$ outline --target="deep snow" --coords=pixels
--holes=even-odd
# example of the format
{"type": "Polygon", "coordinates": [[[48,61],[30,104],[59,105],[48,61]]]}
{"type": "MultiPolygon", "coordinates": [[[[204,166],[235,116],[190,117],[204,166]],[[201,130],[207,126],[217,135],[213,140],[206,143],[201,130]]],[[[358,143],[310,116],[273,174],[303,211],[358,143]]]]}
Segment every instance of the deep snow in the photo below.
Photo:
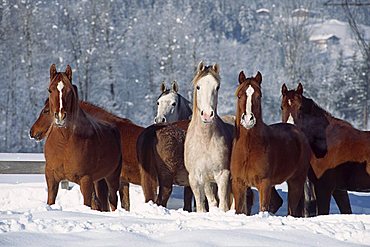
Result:
{"type": "MultiPolygon", "coordinates": [[[[310,218],[300,218],[286,217],[286,204],[278,211],[277,216],[262,217],[257,214],[248,217],[243,215],[235,215],[233,210],[225,213],[213,208],[210,213],[187,213],[182,210],[182,188],[176,187],[169,203],[169,209],[156,206],[151,203],[143,204],[143,195],[140,186],[130,186],[131,204],[131,213],[120,209],[115,212],[97,212],[83,206],[82,196],[77,185],[73,185],[71,190],[59,190],[56,204],[51,206],[46,205],[47,190],[44,175],[0,175],[0,246],[132,246],[243,246],[359,246],[370,245],[370,215],[363,214],[370,214],[370,197],[362,193],[351,193],[351,202],[355,215],[339,215],[335,214],[310,218]]],[[[284,184],[278,187],[280,194],[286,199],[286,187],[284,184]]],[[[338,212],[333,203],[332,212],[338,212]]],[[[254,213],[257,209],[255,204],[254,213]]]]}

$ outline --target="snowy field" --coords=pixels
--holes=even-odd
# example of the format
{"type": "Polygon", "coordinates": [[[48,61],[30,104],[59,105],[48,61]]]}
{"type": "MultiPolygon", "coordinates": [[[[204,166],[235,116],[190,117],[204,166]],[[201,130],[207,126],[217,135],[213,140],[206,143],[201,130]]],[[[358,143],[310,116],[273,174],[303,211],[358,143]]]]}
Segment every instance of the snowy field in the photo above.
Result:
{"type": "MultiPolygon", "coordinates": [[[[73,185],[71,190],[59,190],[56,205],[49,206],[45,203],[47,197],[46,184],[43,175],[0,175],[0,246],[155,246],[309,246],[361,246],[370,245],[370,198],[367,194],[351,193],[351,202],[355,215],[338,215],[336,206],[332,204],[332,215],[305,219],[301,218],[286,217],[286,204],[278,211],[277,216],[262,217],[257,214],[257,209],[255,204],[253,216],[235,215],[233,210],[225,213],[214,209],[209,213],[187,213],[182,210],[182,188],[176,186],[169,203],[169,209],[143,203],[143,195],[140,186],[131,186],[131,213],[120,209],[115,212],[97,212],[83,206],[82,196],[77,185],[73,185]]],[[[282,185],[278,187],[280,193],[286,200],[286,186],[282,185]]]]}

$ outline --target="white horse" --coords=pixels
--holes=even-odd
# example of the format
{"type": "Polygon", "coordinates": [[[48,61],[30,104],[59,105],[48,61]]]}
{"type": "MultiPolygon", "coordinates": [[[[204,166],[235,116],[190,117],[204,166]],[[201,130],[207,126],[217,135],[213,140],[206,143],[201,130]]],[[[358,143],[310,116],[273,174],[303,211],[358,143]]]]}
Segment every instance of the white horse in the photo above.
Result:
{"type": "Polygon", "coordinates": [[[194,89],[193,114],[191,121],[189,125],[185,141],[184,154],[185,166],[189,173],[189,180],[196,202],[197,212],[206,212],[205,207],[204,200],[206,196],[210,206],[218,207],[212,188],[211,183],[216,183],[218,188],[219,208],[225,211],[229,210],[229,178],[230,176],[229,165],[232,141],[232,132],[217,114],[217,108],[218,92],[220,85],[219,66],[215,64],[211,66],[205,66],[201,61],[198,66],[196,74],[193,80],[194,89]]]}
{"type": "Polygon", "coordinates": [[[172,81],[171,89],[167,89],[163,81],[161,87],[161,94],[157,100],[157,114],[154,120],[155,123],[170,122],[168,123],[175,122],[181,120],[189,119],[192,114],[191,102],[190,102],[177,92],[179,88],[176,81],[172,81]]]}

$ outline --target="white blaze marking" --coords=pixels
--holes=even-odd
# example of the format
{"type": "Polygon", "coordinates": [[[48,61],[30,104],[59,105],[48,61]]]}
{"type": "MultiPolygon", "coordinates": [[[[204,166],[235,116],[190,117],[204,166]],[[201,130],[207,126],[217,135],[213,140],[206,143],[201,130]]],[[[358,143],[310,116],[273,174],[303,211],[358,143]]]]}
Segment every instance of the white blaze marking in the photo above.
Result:
{"type": "Polygon", "coordinates": [[[64,87],[64,85],[62,81],[60,81],[57,86],[57,88],[59,92],[60,103],[59,116],[60,120],[62,118],[61,113],[62,107],[63,109],[62,100],[62,90],[64,87]]]}
{"type": "Polygon", "coordinates": [[[290,99],[288,99],[288,105],[291,106],[292,104],[290,99]]]}
{"type": "Polygon", "coordinates": [[[294,125],[294,123],[295,125],[294,120],[292,116],[290,112],[287,122],[288,123],[289,123],[294,125]]]}
{"type": "Polygon", "coordinates": [[[252,114],[252,98],[251,96],[253,95],[254,91],[253,87],[250,84],[246,91],[247,98],[246,103],[246,112],[247,120],[249,120],[252,114]]]}

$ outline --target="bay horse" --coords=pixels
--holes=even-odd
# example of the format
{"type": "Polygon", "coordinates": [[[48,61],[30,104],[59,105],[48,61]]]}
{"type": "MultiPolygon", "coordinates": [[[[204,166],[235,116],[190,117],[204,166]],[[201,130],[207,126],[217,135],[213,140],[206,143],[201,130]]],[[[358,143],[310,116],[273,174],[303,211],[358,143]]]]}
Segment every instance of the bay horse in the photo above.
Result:
{"type": "Polygon", "coordinates": [[[261,101],[262,93],[261,89],[262,75],[258,71],[255,77],[247,78],[242,70],[239,75],[239,85],[236,91],[237,100],[236,109],[236,131],[234,139],[230,166],[232,179],[232,190],[234,195],[236,214],[245,213],[245,188],[255,186],[258,190],[260,195],[259,200],[259,211],[264,214],[269,211],[269,207],[271,195],[271,190],[273,186],[286,181],[288,185],[288,214],[294,216],[302,216],[303,210],[303,199],[304,185],[309,167],[310,156],[311,152],[309,145],[304,135],[298,128],[293,125],[285,123],[279,123],[271,125],[266,125],[263,121],[262,116],[261,101]]]}
{"type": "MultiPolygon", "coordinates": [[[[136,142],[138,137],[144,128],[135,124],[131,121],[129,119],[121,118],[103,109],[88,102],[80,101],[79,103],[81,108],[92,117],[106,121],[116,126],[120,132],[121,140],[121,150],[123,154],[121,175],[120,178],[120,186],[119,191],[121,203],[121,207],[128,211],[130,210],[129,189],[129,183],[141,185],[141,181],[139,165],[136,152],[136,142]]],[[[30,137],[40,141],[45,138],[46,138],[53,121],[53,117],[49,114],[50,110],[49,103],[49,99],[47,99],[42,110],[41,111],[38,118],[32,126],[30,130],[30,137]]],[[[100,190],[104,190],[104,184],[100,183],[100,190]]]]}
{"type": "Polygon", "coordinates": [[[314,174],[311,174],[311,179],[315,185],[315,189],[319,214],[329,214],[331,194],[334,198],[342,214],[343,213],[352,213],[347,190],[359,191],[366,192],[370,192],[370,150],[369,146],[370,142],[370,132],[356,129],[346,121],[336,118],[316,104],[312,99],[306,98],[303,94],[303,87],[300,82],[296,89],[288,90],[284,83],[282,87],[282,101],[281,105],[283,121],[293,123],[303,131],[307,138],[313,151],[311,162],[312,169],[314,174]]]}
{"type": "Polygon", "coordinates": [[[157,100],[157,114],[154,120],[154,123],[170,122],[174,122],[180,120],[185,120],[190,118],[192,114],[191,102],[178,93],[179,87],[176,81],[173,81],[171,85],[171,89],[167,89],[163,81],[160,87],[161,94],[159,96],[157,100]]]}
{"type": "Polygon", "coordinates": [[[184,150],[184,156],[185,166],[189,173],[189,182],[195,198],[197,212],[206,212],[204,201],[206,196],[210,206],[217,207],[217,202],[213,192],[211,183],[216,183],[218,188],[219,208],[224,211],[229,210],[229,182],[230,172],[229,167],[232,139],[232,132],[217,114],[218,91],[220,87],[219,65],[215,64],[210,66],[205,66],[203,62],[199,62],[193,82],[194,89],[193,98],[193,114],[186,134],[184,150]]]}
{"type": "Polygon", "coordinates": [[[100,121],[91,117],[82,110],[79,105],[78,95],[71,82],[72,78],[72,69],[68,64],[65,72],[57,72],[55,64],[52,64],[50,68],[49,101],[50,115],[53,119],[44,148],[44,152],[46,161],[45,170],[48,192],[48,205],[55,204],[55,200],[58,190],[58,185],[61,180],[66,179],[75,183],[79,184],[84,200],[84,205],[91,207],[92,197],[94,190],[94,182],[104,179],[108,187],[109,193],[109,200],[112,211],[117,208],[117,193],[119,186],[119,180],[121,169],[121,161],[122,157],[120,143],[120,135],[118,129],[106,122],[100,121]]]}
{"type": "Polygon", "coordinates": [[[142,132],[137,141],[137,153],[141,171],[142,181],[142,187],[145,198],[145,202],[152,201],[159,205],[166,207],[169,198],[172,192],[172,188],[173,184],[184,186],[184,210],[191,212],[192,192],[189,186],[188,173],[184,165],[184,144],[186,131],[190,120],[184,120],[172,123],[161,123],[152,125],[148,127],[142,132]],[[157,183],[159,186],[159,191],[157,196],[157,183]]]}

